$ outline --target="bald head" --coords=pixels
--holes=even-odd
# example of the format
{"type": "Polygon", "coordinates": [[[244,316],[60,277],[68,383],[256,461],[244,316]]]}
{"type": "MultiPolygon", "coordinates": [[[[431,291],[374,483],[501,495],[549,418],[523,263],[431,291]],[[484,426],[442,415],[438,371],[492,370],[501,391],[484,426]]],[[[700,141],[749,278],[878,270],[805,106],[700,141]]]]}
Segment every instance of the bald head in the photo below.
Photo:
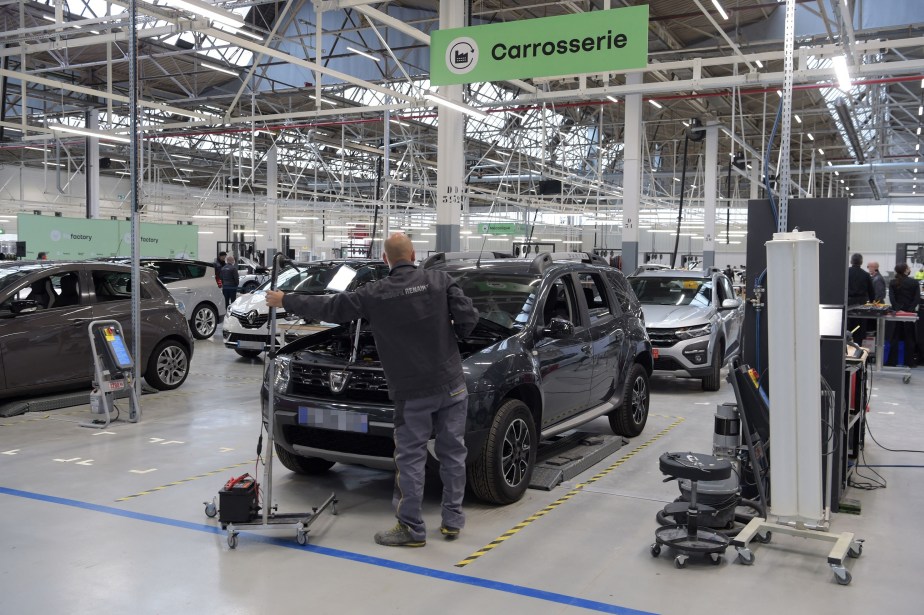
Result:
{"type": "Polygon", "coordinates": [[[387,262],[391,265],[402,260],[414,262],[415,256],[415,252],[411,241],[404,233],[394,233],[385,240],[384,245],[384,252],[387,262]]]}
{"type": "Polygon", "coordinates": [[[870,274],[877,272],[878,272],[879,268],[879,263],[875,261],[871,261],[867,263],[867,268],[870,274]]]}

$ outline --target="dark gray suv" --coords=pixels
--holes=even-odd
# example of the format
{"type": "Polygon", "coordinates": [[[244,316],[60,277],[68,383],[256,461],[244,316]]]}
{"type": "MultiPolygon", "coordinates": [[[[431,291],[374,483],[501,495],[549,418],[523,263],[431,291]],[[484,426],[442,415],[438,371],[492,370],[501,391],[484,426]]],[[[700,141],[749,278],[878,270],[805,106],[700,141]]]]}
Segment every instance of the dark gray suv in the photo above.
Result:
{"type": "MultiPolygon", "coordinates": [[[[119,321],[127,336],[131,338],[131,268],[125,265],[101,262],[19,261],[0,263],[0,398],[42,394],[69,389],[89,388],[94,370],[87,325],[94,320],[110,319],[119,321]]],[[[176,389],[188,376],[193,346],[188,324],[171,295],[151,270],[141,270],[141,356],[138,361],[147,384],[161,390],[176,389]]]]}
{"type": "MultiPolygon", "coordinates": [[[[479,310],[480,318],[473,332],[459,343],[469,393],[466,435],[469,481],[472,491],[484,501],[503,504],[519,500],[530,482],[540,438],[552,437],[606,415],[614,432],[630,437],[641,435],[647,420],[649,404],[648,378],[652,370],[651,348],[639,303],[621,271],[593,264],[590,258],[561,260],[548,252],[531,259],[447,260],[443,254],[432,255],[422,266],[440,269],[451,275],[479,310]]],[[[313,474],[328,470],[336,461],[385,468],[393,467],[393,406],[371,332],[344,325],[304,337],[282,348],[275,358],[275,382],[264,384],[264,411],[269,388],[274,394],[276,452],[283,465],[298,473],[313,474]],[[309,418],[312,413],[332,417],[323,428],[309,418]]]]}

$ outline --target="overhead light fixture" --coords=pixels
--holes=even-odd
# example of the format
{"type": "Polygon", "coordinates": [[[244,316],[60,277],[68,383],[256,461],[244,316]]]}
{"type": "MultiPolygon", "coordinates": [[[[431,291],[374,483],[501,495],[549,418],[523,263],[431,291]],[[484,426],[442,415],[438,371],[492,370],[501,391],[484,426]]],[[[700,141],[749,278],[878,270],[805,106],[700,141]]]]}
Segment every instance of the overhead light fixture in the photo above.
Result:
{"type": "Polygon", "coordinates": [[[822,148],[818,148],[818,150],[819,154],[824,155],[825,153],[823,149],[822,148]]]}
{"type": "Polygon", "coordinates": [[[919,151],[920,149],[920,143],[917,143],[915,146],[915,151],[919,151]]]}
{"type": "Polygon", "coordinates": [[[924,105],[920,106],[919,105],[918,116],[920,116],[924,115],[924,105]]]}
{"type": "Polygon", "coordinates": [[[190,180],[178,178],[172,178],[172,181],[177,182],[185,183],[189,183],[190,181],[190,180]]]}
{"type": "Polygon", "coordinates": [[[376,62],[380,62],[380,58],[374,56],[366,52],[357,49],[347,45],[346,49],[352,52],[376,62]]]}
{"type": "Polygon", "coordinates": [[[109,133],[100,132],[82,128],[74,127],[58,124],[49,124],[47,127],[54,131],[76,134],[84,136],[91,137],[124,143],[131,143],[130,137],[120,135],[116,135],[109,133]]]}
{"type": "Polygon", "coordinates": [[[764,66],[762,62],[758,59],[754,61],[758,67],[759,68],[763,68],[764,66]]]}
{"type": "Polygon", "coordinates": [[[258,41],[263,41],[264,37],[247,31],[240,28],[230,26],[230,25],[219,23],[215,25],[221,30],[230,34],[242,36],[258,41]]]}
{"type": "Polygon", "coordinates": [[[662,109],[663,107],[664,106],[655,100],[651,99],[650,98],[648,102],[658,109],[662,109]]]}
{"type": "Polygon", "coordinates": [[[45,148],[42,148],[30,146],[27,146],[23,149],[37,151],[41,152],[45,152],[45,148]]]}
{"type": "Polygon", "coordinates": [[[801,118],[798,114],[794,114],[793,116],[800,125],[802,122],[801,118]]]}
{"type": "Polygon", "coordinates": [[[612,102],[614,103],[618,103],[619,101],[615,97],[607,95],[606,98],[612,102]]]}
{"type": "Polygon", "coordinates": [[[244,21],[238,16],[230,12],[198,0],[167,0],[163,3],[167,6],[190,12],[233,27],[238,28],[244,25],[244,21]]]}
{"type": "Polygon", "coordinates": [[[465,104],[448,100],[432,93],[428,93],[423,97],[439,105],[445,106],[473,117],[480,119],[484,119],[488,117],[486,113],[480,110],[465,104]]]}
{"type": "Polygon", "coordinates": [[[808,136],[809,140],[813,141],[815,140],[813,135],[811,134],[813,133],[807,133],[807,138],[808,136]]]}
{"type": "Polygon", "coordinates": [[[720,14],[724,20],[728,20],[729,16],[721,5],[718,0],[712,0],[713,4],[720,14]]]}
{"type": "Polygon", "coordinates": [[[192,216],[192,218],[199,219],[227,219],[229,215],[219,214],[197,214],[192,216]]]}
{"type": "Polygon", "coordinates": [[[226,68],[215,65],[205,62],[200,62],[201,67],[237,77],[240,77],[239,73],[226,68]]]}
{"type": "Polygon", "coordinates": [[[833,64],[838,81],[838,88],[847,93],[850,90],[852,86],[845,56],[837,56],[833,58],[833,64]]]}
{"type": "Polygon", "coordinates": [[[923,90],[924,88],[924,79],[922,79],[921,86],[923,90]]]}
{"type": "Polygon", "coordinates": [[[843,99],[839,99],[835,104],[835,110],[846,133],[851,146],[853,148],[856,159],[859,164],[865,164],[865,157],[851,117],[848,111],[847,106],[843,99]]]}
{"type": "Polygon", "coordinates": [[[881,200],[881,194],[877,185],[873,177],[869,177],[868,182],[874,198],[876,200],[881,200]]]}
{"type": "Polygon", "coordinates": [[[197,172],[193,169],[189,168],[179,168],[179,170],[185,172],[189,173],[193,173],[197,172]]]}
{"type": "Polygon", "coordinates": [[[783,96],[783,92],[781,90],[777,90],[776,92],[779,98],[782,98],[783,96]]]}

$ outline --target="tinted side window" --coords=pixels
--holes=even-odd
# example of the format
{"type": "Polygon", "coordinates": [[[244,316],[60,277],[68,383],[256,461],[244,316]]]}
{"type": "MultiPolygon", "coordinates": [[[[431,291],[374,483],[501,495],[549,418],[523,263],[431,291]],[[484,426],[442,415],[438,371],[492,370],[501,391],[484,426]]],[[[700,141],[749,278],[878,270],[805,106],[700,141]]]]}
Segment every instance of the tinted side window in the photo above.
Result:
{"type": "Polygon", "coordinates": [[[560,318],[570,321],[576,326],[582,325],[575,292],[570,274],[566,274],[556,279],[546,296],[543,308],[543,324],[548,325],[552,318],[560,318]]]}
{"type": "Polygon", "coordinates": [[[598,273],[586,273],[579,275],[580,286],[586,301],[591,321],[592,322],[608,316],[618,314],[618,309],[611,303],[602,274],[598,273]]]}
{"type": "Polygon", "coordinates": [[[624,312],[630,312],[633,302],[633,293],[628,283],[623,276],[619,275],[615,272],[608,272],[608,277],[610,280],[618,302],[624,312]]]}
{"type": "Polygon", "coordinates": [[[195,264],[187,264],[186,269],[188,273],[188,277],[193,278],[199,278],[203,277],[206,273],[207,267],[203,265],[195,264]]]}
{"type": "MultiPolygon", "coordinates": [[[[131,276],[129,272],[113,271],[93,271],[92,274],[93,283],[97,301],[101,302],[116,301],[128,301],[131,297],[131,276]]],[[[142,299],[149,299],[150,295],[145,287],[142,284],[141,291],[141,295],[142,299]]]]}
{"type": "Polygon", "coordinates": [[[186,279],[187,275],[185,268],[182,264],[165,261],[154,261],[156,262],[145,263],[156,271],[159,279],[164,283],[169,283],[179,281],[186,279]]]}

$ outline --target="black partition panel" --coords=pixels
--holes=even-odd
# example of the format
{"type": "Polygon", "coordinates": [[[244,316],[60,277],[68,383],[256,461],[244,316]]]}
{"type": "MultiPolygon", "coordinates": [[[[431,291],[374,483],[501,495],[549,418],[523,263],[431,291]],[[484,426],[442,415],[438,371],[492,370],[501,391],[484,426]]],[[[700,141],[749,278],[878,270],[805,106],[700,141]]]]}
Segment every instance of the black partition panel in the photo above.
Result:
{"type": "MultiPolygon", "coordinates": [[[[847,269],[849,265],[849,202],[845,199],[791,199],[788,204],[788,230],[813,231],[821,242],[819,253],[819,296],[821,304],[829,306],[846,306],[847,269]]],[[[772,239],[778,227],[768,200],[751,200],[748,204],[747,267],[747,300],[742,358],[750,365],[764,372],[768,367],[766,305],[759,314],[751,300],[755,298],[754,283],[766,268],[766,242],[772,239]]],[[[821,339],[821,374],[835,392],[835,421],[839,423],[845,409],[844,394],[845,386],[844,381],[845,361],[843,336],[839,339],[821,339]]],[[[833,466],[831,501],[832,510],[837,512],[841,480],[838,463],[833,466]]],[[[834,456],[839,459],[840,438],[834,438],[835,445],[834,456]]],[[[830,429],[825,425],[822,433],[830,438],[830,429]]],[[[804,309],[819,310],[817,305],[806,305],[804,309]]],[[[842,317],[842,327],[847,322],[842,317]]]]}

